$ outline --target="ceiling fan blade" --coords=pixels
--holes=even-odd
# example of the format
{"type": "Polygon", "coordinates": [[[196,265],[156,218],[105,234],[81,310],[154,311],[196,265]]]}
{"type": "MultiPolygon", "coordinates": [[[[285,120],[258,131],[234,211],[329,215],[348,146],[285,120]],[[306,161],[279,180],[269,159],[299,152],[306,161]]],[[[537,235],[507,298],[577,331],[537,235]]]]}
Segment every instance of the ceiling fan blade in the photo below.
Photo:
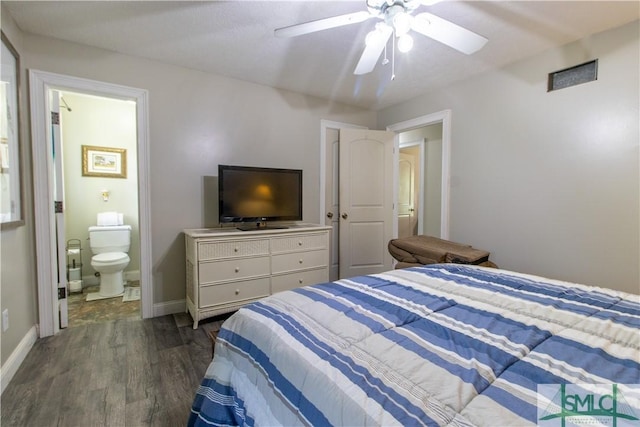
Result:
{"type": "Polygon", "coordinates": [[[373,16],[367,11],[360,11],[352,13],[308,22],[281,28],[275,30],[274,35],[278,37],[293,37],[332,28],[363,22],[373,16]]]}
{"type": "Polygon", "coordinates": [[[479,50],[489,41],[484,37],[444,19],[429,13],[422,13],[415,16],[412,26],[412,29],[417,32],[440,42],[466,54],[471,54],[479,50]]]}
{"type": "Polygon", "coordinates": [[[386,25],[384,25],[374,31],[380,31],[380,34],[376,37],[369,38],[361,57],[354,71],[355,75],[367,74],[373,70],[382,52],[393,32],[392,28],[386,25]]]}

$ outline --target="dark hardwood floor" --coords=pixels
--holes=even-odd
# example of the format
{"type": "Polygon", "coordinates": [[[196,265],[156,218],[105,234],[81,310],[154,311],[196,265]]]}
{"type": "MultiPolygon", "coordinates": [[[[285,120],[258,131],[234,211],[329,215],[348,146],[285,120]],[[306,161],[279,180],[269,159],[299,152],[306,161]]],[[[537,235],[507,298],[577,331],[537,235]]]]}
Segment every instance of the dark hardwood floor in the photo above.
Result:
{"type": "Polygon", "coordinates": [[[36,340],[34,346],[2,395],[0,425],[4,427],[13,426],[115,426],[185,426],[188,418],[193,397],[211,359],[211,341],[206,332],[219,329],[224,318],[216,318],[203,322],[197,330],[193,330],[189,315],[183,314],[147,319],[123,319],[68,328],[55,336],[36,340]]]}

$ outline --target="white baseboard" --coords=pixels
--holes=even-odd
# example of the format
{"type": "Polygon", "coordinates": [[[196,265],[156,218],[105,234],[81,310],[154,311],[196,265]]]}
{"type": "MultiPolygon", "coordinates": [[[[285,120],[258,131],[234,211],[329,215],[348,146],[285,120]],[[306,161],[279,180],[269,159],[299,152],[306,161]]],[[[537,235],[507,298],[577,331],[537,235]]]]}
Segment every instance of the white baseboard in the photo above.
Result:
{"type": "Polygon", "coordinates": [[[160,303],[153,305],[153,316],[157,317],[171,314],[182,313],[186,312],[186,298],[181,300],[177,300],[160,303]]]}
{"type": "Polygon", "coordinates": [[[1,387],[0,395],[4,392],[6,388],[33,346],[38,336],[37,327],[34,325],[23,338],[0,369],[1,387]]]}

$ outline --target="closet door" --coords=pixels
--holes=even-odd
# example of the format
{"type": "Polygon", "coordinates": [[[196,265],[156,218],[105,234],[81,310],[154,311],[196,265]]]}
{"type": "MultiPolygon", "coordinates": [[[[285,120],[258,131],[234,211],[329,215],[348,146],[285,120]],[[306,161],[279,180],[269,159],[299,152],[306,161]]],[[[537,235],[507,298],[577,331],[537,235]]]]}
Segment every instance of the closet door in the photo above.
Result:
{"type": "Polygon", "coordinates": [[[352,129],[341,129],[339,146],[339,179],[340,233],[339,251],[340,279],[360,275],[377,273],[392,269],[392,259],[386,246],[392,237],[394,216],[393,206],[394,132],[352,129]]]}

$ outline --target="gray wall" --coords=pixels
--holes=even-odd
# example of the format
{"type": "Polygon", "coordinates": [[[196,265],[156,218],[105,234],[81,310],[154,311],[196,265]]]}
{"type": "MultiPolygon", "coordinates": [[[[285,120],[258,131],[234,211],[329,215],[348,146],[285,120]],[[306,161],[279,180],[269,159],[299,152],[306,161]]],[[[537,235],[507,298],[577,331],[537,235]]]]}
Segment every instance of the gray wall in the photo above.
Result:
{"type": "Polygon", "coordinates": [[[639,293],[639,204],[639,28],[638,21],[541,54],[496,71],[454,84],[379,113],[379,127],[446,109],[452,109],[451,196],[450,238],[491,251],[493,260],[501,267],[566,280],[639,293]],[[548,73],[595,59],[599,59],[598,81],[548,93],[546,87],[548,73]]]}
{"type": "MultiPolygon", "coordinates": [[[[30,329],[35,325],[37,317],[37,303],[34,237],[32,187],[32,174],[30,156],[30,141],[28,135],[28,121],[24,119],[27,113],[23,96],[21,107],[21,159],[23,194],[23,215],[25,219],[25,225],[16,228],[4,229],[0,232],[0,257],[1,261],[0,276],[0,305],[2,310],[9,309],[9,329],[5,332],[1,332],[1,339],[0,344],[2,365],[30,329]]],[[[10,16],[3,10],[1,14],[2,29],[18,52],[22,55],[24,51],[23,35],[15,25],[10,16]]],[[[26,82],[24,71],[21,76],[21,82],[22,96],[26,93],[26,82]]],[[[24,58],[21,56],[21,68],[24,70],[24,58]]]]}
{"type": "Polygon", "coordinates": [[[218,196],[204,192],[204,177],[217,174],[218,163],[297,168],[304,170],[304,198],[303,214],[306,221],[318,221],[319,165],[319,123],[321,118],[373,125],[376,114],[364,110],[329,103],[323,100],[173,66],[37,36],[25,34],[26,67],[125,85],[149,90],[150,110],[150,179],[154,304],[179,300],[185,298],[184,238],[181,232],[184,228],[203,227],[205,220],[204,204],[206,199],[218,196]]]}
{"type": "MultiPolygon", "coordinates": [[[[205,204],[213,195],[205,192],[205,176],[217,175],[218,163],[297,168],[304,170],[304,221],[319,222],[319,154],[320,120],[324,119],[375,127],[376,112],[328,102],[324,100],[156,62],[20,32],[12,21],[9,13],[2,8],[2,25],[21,55],[23,69],[34,69],[145,89],[149,91],[151,212],[154,304],[183,300],[185,295],[184,238],[181,232],[185,228],[204,227],[206,220],[205,204]]],[[[30,161],[30,139],[25,135],[23,146],[27,225],[2,233],[2,308],[11,307],[10,329],[2,335],[2,364],[37,321],[37,304],[32,192],[30,161]]],[[[22,100],[28,99],[25,71],[23,73],[22,100]]],[[[27,104],[23,102],[23,117],[28,118],[27,104]]],[[[28,122],[24,119],[23,128],[28,133],[28,122]]]]}

